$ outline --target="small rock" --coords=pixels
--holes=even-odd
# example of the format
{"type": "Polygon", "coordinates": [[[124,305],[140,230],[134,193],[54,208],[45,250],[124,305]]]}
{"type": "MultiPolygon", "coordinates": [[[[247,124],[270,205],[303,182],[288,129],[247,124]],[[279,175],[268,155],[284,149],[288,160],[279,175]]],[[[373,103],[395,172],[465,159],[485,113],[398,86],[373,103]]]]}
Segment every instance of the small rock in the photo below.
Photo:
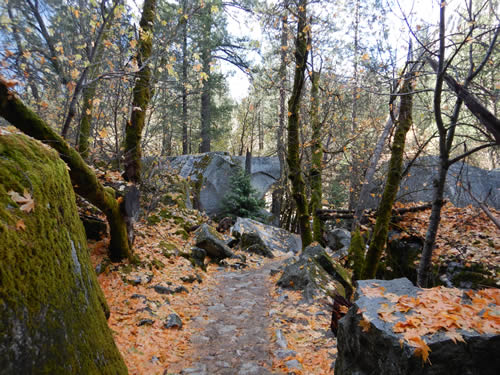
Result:
{"type": "Polygon", "coordinates": [[[173,290],[168,287],[158,284],[153,287],[155,291],[156,292],[160,294],[173,294],[174,292],[173,290]]]}
{"type": "Polygon", "coordinates": [[[194,275],[187,275],[189,276],[184,276],[180,277],[180,280],[187,283],[192,283],[197,280],[197,277],[194,275]]]}
{"type": "Polygon", "coordinates": [[[129,298],[134,299],[146,299],[148,298],[144,295],[140,294],[131,294],[133,295],[129,298]]]}
{"type": "Polygon", "coordinates": [[[284,359],[288,357],[292,357],[296,356],[296,352],[292,350],[280,349],[279,349],[274,352],[274,356],[278,358],[279,359],[284,359]]]}
{"type": "Polygon", "coordinates": [[[281,271],[278,269],[273,268],[271,269],[270,270],[270,275],[273,276],[279,273],[281,271]]]}
{"type": "Polygon", "coordinates": [[[276,342],[280,348],[281,347],[283,349],[287,349],[287,343],[286,339],[280,329],[276,329],[276,342]]]}
{"type": "Polygon", "coordinates": [[[180,318],[177,314],[173,313],[169,315],[164,325],[164,328],[177,328],[181,329],[182,327],[182,322],[180,318]]]}
{"type": "Polygon", "coordinates": [[[150,319],[141,319],[137,324],[137,326],[142,326],[146,325],[150,326],[154,324],[154,320],[150,319]]]}
{"type": "Polygon", "coordinates": [[[289,369],[294,369],[301,370],[302,368],[302,366],[298,360],[294,359],[292,360],[286,361],[285,364],[289,369]]]}
{"type": "Polygon", "coordinates": [[[141,276],[134,276],[136,277],[128,278],[126,279],[127,283],[128,283],[135,286],[141,284],[142,278],[141,276]]]}
{"type": "Polygon", "coordinates": [[[173,291],[173,293],[180,293],[184,292],[188,293],[189,292],[188,289],[183,286],[180,286],[176,287],[173,291]]]}

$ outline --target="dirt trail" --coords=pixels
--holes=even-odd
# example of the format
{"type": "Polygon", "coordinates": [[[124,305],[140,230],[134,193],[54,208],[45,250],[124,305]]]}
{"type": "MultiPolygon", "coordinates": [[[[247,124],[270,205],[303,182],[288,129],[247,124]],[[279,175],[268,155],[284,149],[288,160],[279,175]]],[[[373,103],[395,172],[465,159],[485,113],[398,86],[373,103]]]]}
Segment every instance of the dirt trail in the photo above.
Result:
{"type": "Polygon", "coordinates": [[[213,289],[204,310],[193,322],[194,326],[199,329],[200,333],[191,337],[191,341],[193,345],[192,364],[189,368],[182,369],[181,374],[198,375],[264,375],[271,374],[272,359],[271,354],[275,344],[271,342],[271,318],[269,313],[272,299],[270,295],[271,283],[269,279],[270,270],[279,264],[272,261],[258,269],[232,272],[221,272],[216,275],[218,286],[213,289]]]}

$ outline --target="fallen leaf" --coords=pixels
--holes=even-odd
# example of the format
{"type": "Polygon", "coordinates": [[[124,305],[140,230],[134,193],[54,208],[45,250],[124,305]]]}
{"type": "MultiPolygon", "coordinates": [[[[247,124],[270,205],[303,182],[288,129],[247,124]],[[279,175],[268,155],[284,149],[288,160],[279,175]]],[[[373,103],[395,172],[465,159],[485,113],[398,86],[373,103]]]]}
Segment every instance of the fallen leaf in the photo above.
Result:
{"type": "Polygon", "coordinates": [[[28,213],[32,211],[34,209],[35,205],[34,201],[29,193],[28,193],[26,189],[23,194],[25,194],[22,196],[16,192],[11,190],[7,193],[15,203],[21,204],[20,209],[28,213]]]}
{"type": "Polygon", "coordinates": [[[16,224],[16,229],[19,230],[25,230],[26,228],[26,226],[23,220],[21,218],[16,224]]]}

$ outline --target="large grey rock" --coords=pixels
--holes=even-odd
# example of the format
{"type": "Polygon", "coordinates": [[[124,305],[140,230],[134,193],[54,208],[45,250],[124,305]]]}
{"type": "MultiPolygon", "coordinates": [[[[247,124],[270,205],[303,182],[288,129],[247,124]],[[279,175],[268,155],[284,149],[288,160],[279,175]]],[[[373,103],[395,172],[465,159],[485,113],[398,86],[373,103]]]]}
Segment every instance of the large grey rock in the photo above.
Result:
{"type": "MultiPolygon", "coordinates": [[[[167,168],[172,172],[177,173],[184,178],[189,178],[196,187],[194,190],[199,189],[199,192],[193,191],[194,194],[199,194],[198,201],[199,209],[203,210],[210,216],[220,214],[222,208],[221,203],[223,198],[229,190],[229,184],[231,176],[235,173],[238,167],[244,168],[245,158],[241,156],[232,156],[226,153],[216,152],[193,155],[185,155],[167,158],[169,164],[167,168]]],[[[278,157],[253,157],[251,167],[251,184],[259,193],[261,198],[280,177],[280,167],[278,157]]]]}
{"type": "MultiPolygon", "coordinates": [[[[500,335],[481,335],[473,331],[460,331],[466,343],[455,343],[441,332],[437,332],[431,336],[426,335],[425,339],[431,350],[429,358],[431,362],[423,364],[421,358],[414,355],[414,349],[402,340],[402,335],[394,333],[392,328],[395,323],[386,322],[379,318],[378,311],[388,300],[382,297],[370,298],[364,294],[362,288],[370,287],[374,281],[381,287],[385,287],[384,294],[391,293],[415,297],[420,289],[415,287],[407,278],[401,278],[388,281],[380,280],[367,280],[359,281],[354,305],[350,309],[345,317],[340,320],[337,339],[338,347],[338,355],[335,367],[335,375],[342,375],[352,374],[361,375],[377,374],[392,375],[439,375],[443,374],[470,375],[495,375],[500,373],[500,357],[497,352],[500,347],[500,335]],[[370,319],[370,326],[368,332],[363,332],[359,324],[364,315],[370,319]]],[[[399,311],[393,314],[400,320],[404,316],[399,311]]]]}
{"type": "Polygon", "coordinates": [[[283,229],[268,225],[266,225],[254,220],[246,218],[238,218],[232,229],[232,235],[239,239],[243,239],[243,233],[249,234],[251,233],[258,236],[259,240],[255,239],[255,243],[263,244],[271,253],[275,251],[286,253],[290,252],[297,253],[302,249],[302,243],[299,235],[293,234],[283,229]]]}
{"type": "Polygon", "coordinates": [[[230,249],[219,236],[219,234],[205,223],[196,230],[195,245],[196,247],[205,250],[207,255],[211,257],[214,260],[219,261],[225,258],[235,257],[230,249]]]}
{"type": "Polygon", "coordinates": [[[301,290],[306,300],[311,300],[315,295],[322,294],[331,296],[338,295],[349,298],[352,293],[352,285],[349,273],[336,261],[331,258],[320,245],[312,245],[307,247],[297,260],[291,262],[285,266],[283,273],[277,283],[279,287],[297,290],[301,290]]]}
{"type": "MultiPolygon", "coordinates": [[[[463,163],[459,162],[452,165],[448,171],[444,195],[448,199],[456,206],[462,207],[470,204],[476,205],[468,193],[464,188],[470,183],[471,191],[474,196],[481,201],[485,200],[487,204],[497,209],[500,209],[500,169],[488,171],[463,163]]],[[[428,202],[432,201],[433,185],[433,181],[436,177],[439,163],[439,158],[436,156],[427,156],[417,159],[409,171],[409,175],[404,178],[398,193],[398,200],[404,202],[428,202]]],[[[377,196],[381,193],[381,187],[382,181],[378,181],[371,190],[372,195],[369,200],[368,207],[376,207],[378,202],[377,196]]]]}

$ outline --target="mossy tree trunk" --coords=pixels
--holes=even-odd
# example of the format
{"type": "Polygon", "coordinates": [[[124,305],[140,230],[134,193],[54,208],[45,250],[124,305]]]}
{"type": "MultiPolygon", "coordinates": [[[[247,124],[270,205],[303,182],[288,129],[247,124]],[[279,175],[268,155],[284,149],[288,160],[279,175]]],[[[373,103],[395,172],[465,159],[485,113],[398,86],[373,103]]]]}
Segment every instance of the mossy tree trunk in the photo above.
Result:
{"type": "Polygon", "coordinates": [[[22,102],[13,92],[9,91],[8,83],[0,78],[0,115],[16,127],[28,135],[45,143],[56,150],[68,166],[71,179],[74,188],[77,193],[99,208],[106,215],[110,228],[111,239],[109,249],[109,255],[112,260],[119,260],[125,258],[133,259],[127,233],[126,219],[123,213],[124,209],[121,202],[117,199],[114,189],[103,186],[98,180],[94,172],[85,162],[77,151],[72,147],[22,102]]]}
{"type": "Polygon", "coordinates": [[[377,218],[373,234],[366,257],[362,274],[363,279],[375,278],[376,273],[379,262],[387,241],[388,230],[392,212],[392,207],[398,191],[402,176],[403,156],[404,152],[406,135],[412,125],[412,85],[414,81],[414,70],[407,65],[409,72],[405,75],[402,87],[400,91],[401,97],[400,109],[393,141],[391,156],[389,163],[389,168],[385,186],[381,200],[377,212],[377,218]]]}
{"type": "Polygon", "coordinates": [[[319,120],[318,116],[319,110],[319,99],[318,95],[320,76],[320,72],[313,71],[311,77],[311,102],[310,119],[312,127],[311,166],[310,177],[311,191],[310,208],[313,219],[313,237],[314,241],[322,242],[322,238],[323,226],[322,222],[315,211],[321,208],[322,192],[322,165],[323,151],[321,137],[322,124],[319,120]]]}
{"type": "Polygon", "coordinates": [[[300,115],[301,99],[304,82],[304,75],[306,67],[308,52],[307,9],[306,11],[307,0],[299,0],[297,8],[297,13],[298,18],[297,27],[297,33],[295,47],[295,68],[293,88],[288,104],[289,117],[288,120],[288,155],[287,159],[289,170],[289,177],[292,184],[292,194],[297,206],[297,215],[302,243],[303,248],[307,247],[312,241],[309,210],[300,158],[300,115]]]}
{"type": "Polygon", "coordinates": [[[142,133],[145,125],[146,113],[151,97],[151,70],[149,66],[149,60],[152,54],[153,29],[156,11],[156,0],[145,0],[144,2],[140,24],[140,30],[138,46],[137,62],[139,67],[137,78],[133,91],[132,110],[131,119],[126,128],[125,145],[125,172],[124,176],[126,180],[136,183],[140,183],[142,153],[141,146],[142,133]]]}
{"type": "Polygon", "coordinates": [[[75,198],[66,166],[55,151],[46,147],[39,142],[22,134],[2,134],[0,140],[0,373],[4,375],[33,374],[96,374],[119,375],[127,374],[127,369],[113,339],[112,333],[106,322],[109,310],[93,269],[88,252],[84,228],[78,216],[75,198]],[[26,189],[34,202],[34,210],[27,212],[9,196],[8,192],[13,191],[22,194],[26,189]]]}

